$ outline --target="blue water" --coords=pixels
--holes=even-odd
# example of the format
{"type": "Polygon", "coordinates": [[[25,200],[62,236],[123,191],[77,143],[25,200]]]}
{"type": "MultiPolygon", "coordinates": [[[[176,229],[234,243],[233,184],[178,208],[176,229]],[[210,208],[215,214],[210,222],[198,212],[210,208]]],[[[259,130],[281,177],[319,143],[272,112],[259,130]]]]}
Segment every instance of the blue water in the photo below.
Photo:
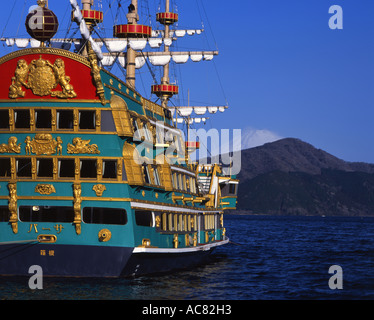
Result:
{"type": "Polygon", "coordinates": [[[191,270],[177,272],[172,274],[130,279],[69,279],[44,278],[42,290],[31,290],[28,286],[28,278],[4,277],[0,278],[0,299],[145,299],[149,300],[156,299],[229,299],[233,300],[266,299],[374,299],[374,218],[332,217],[285,217],[263,216],[237,216],[226,216],[225,225],[229,237],[235,243],[218,248],[213,255],[210,263],[191,270]],[[343,271],[343,289],[330,290],[328,283],[331,276],[328,272],[331,265],[340,265],[343,271]]]}

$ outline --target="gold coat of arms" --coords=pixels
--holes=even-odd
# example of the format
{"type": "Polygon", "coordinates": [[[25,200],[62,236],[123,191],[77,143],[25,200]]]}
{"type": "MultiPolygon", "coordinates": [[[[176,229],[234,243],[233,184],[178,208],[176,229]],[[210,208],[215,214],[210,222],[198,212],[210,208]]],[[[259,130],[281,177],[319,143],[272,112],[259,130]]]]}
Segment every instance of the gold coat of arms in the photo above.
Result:
{"type": "Polygon", "coordinates": [[[59,58],[56,59],[53,65],[47,60],[43,60],[41,56],[38,60],[34,60],[28,65],[24,58],[18,61],[14,77],[12,77],[12,83],[9,89],[9,97],[12,99],[20,98],[25,96],[25,92],[23,88],[31,89],[34,95],[43,96],[51,95],[52,97],[65,98],[74,98],[77,96],[72,85],[70,83],[70,77],[65,74],[65,65],[63,60],[59,58]],[[59,83],[63,91],[51,91],[56,89],[59,83]]]}

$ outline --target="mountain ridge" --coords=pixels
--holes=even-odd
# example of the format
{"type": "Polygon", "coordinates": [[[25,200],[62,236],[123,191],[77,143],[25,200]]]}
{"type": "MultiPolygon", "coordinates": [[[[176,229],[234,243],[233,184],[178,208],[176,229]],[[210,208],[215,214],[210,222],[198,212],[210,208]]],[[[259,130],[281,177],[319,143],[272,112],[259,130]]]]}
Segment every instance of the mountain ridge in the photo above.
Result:
{"type": "Polygon", "coordinates": [[[241,151],[241,170],[238,176],[240,180],[238,198],[238,212],[259,214],[300,215],[374,215],[374,164],[359,162],[348,162],[338,158],[299,139],[291,138],[285,138],[265,145],[241,151]]]}
{"type": "Polygon", "coordinates": [[[311,174],[320,174],[322,169],[333,169],[345,171],[360,171],[368,173],[374,173],[374,164],[362,162],[350,162],[340,159],[321,149],[318,149],[308,143],[296,138],[285,138],[256,147],[247,149],[241,151],[242,163],[241,171],[239,174],[240,178],[249,179],[254,177],[260,174],[276,170],[288,172],[303,172],[311,174]]]}

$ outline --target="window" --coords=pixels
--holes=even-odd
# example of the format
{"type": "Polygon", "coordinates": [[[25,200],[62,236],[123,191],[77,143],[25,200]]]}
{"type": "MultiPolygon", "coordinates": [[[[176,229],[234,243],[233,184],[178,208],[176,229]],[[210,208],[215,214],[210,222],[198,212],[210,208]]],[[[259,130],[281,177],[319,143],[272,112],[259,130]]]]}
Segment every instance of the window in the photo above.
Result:
{"type": "Polygon", "coordinates": [[[52,124],[52,117],[51,110],[46,110],[42,109],[44,110],[35,110],[35,124],[36,128],[49,129],[51,128],[52,124]]]}
{"type": "Polygon", "coordinates": [[[174,222],[173,220],[174,224],[174,231],[178,231],[178,214],[174,214],[173,218],[174,216],[174,222]]]}
{"type": "Polygon", "coordinates": [[[8,206],[0,206],[0,222],[8,222],[10,217],[10,214],[8,206]]]}
{"type": "Polygon", "coordinates": [[[207,230],[214,229],[215,227],[214,223],[215,221],[215,216],[211,214],[207,214],[205,215],[204,216],[204,226],[205,230],[207,230]]]}
{"type": "Polygon", "coordinates": [[[136,139],[140,139],[139,127],[138,123],[137,118],[132,118],[132,121],[134,133],[134,138],[136,139]]]}
{"type": "Polygon", "coordinates": [[[154,166],[153,168],[153,172],[154,184],[158,186],[160,186],[161,185],[158,171],[157,166],[154,166]]]}
{"type": "Polygon", "coordinates": [[[165,118],[170,119],[172,119],[172,115],[171,111],[165,108],[164,111],[165,118]]]}
{"type": "Polygon", "coordinates": [[[26,222],[53,222],[72,223],[74,220],[74,207],[69,207],[35,206],[20,206],[19,211],[19,217],[21,221],[26,222]]]}
{"type": "Polygon", "coordinates": [[[178,225],[179,229],[177,230],[182,231],[184,230],[183,218],[183,215],[180,214],[179,217],[179,227],[178,225]]]}
{"type": "Polygon", "coordinates": [[[153,227],[153,215],[151,211],[135,211],[135,217],[136,223],[138,226],[153,227]]]}
{"type": "Polygon", "coordinates": [[[151,182],[149,173],[149,169],[147,165],[145,163],[143,166],[144,177],[145,179],[145,183],[150,184],[151,182]]]}
{"type": "Polygon", "coordinates": [[[183,190],[182,178],[182,174],[178,174],[178,188],[179,190],[183,190]]]}
{"type": "Polygon", "coordinates": [[[11,175],[11,163],[10,158],[0,158],[0,177],[10,177],[11,175]]]}
{"type": "Polygon", "coordinates": [[[5,109],[7,110],[0,110],[0,129],[8,129],[10,128],[9,123],[9,110],[5,109]]]}
{"type": "Polygon", "coordinates": [[[220,184],[221,192],[222,196],[236,196],[237,192],[237,184],[228,182],[230,183],[222,183],[220,184]]]}
{"type": "Polygon", "coordinates": [[[75,160],[73,159],[60,159],[59,162],[59,177],[64,178],[74,178],[75,176],[75,160]]]}
{"type": "Polygon", "coordinates": [[[105,179],[116,179],[117,177],[117,161],[115,160],[103,160],[103,176],[101,176],[105,179]]]}
{"type": "Polygon", "coordinates": [[[192,193],[196,193],[196,183],[194,178],[193,177],[189,177],[190,184],[189,182],[190,192],[192,193]]]}
{"type": "Polygon", "coordinates": [[[153,137],[152,132],[148,127],[147,123],[143,123],[143,128],[144,136],[145,140],[152,143],[153,141],[153,137]]]}
{"type": "Polygon", "coordinates": [[[173,214],[169,213],[171,214],[168,214],[168,229],[169,231],[173,231],[174,230],[173,227],[173,214]]]}
{"type": "Polygon", "coordinates": [[[30,129],[30,111],[28,110],[14,110],[15,126],[15,128],[20,129],[30,129]]]}
{"type": "Polygon", "coordinates": [[[116,130],[116,129],[113,117],[112,112],[111,110],[102,110],[101,113],[101,131],[104,132],[115,132],[116,130]]]}
{"type": "Polygon", "coordinates": [[[156,126],[156,140],[158,144],[164,144],[164,132],[162,127],[157,125],[156,126]]]}
{"type": "Polygon", "coordinates": [[[181,138],[179,135],[175,135],[174,138],[174,144],[176,148],[178,153],[180,154],[183,153],[181,138]]]}
{"type": "Polygon", "coordinates": [[[39,177],[52,178],[53,176],[53,159],[38,159],[37,162],[37,176],[39,177]]]}
{"type": "Polygon", "coordinates": [[[176,173],[172,173],[172,184],[174,189],[178,189],[177,186],[177,182],[176,173]]]}
{"type": "Polygon", "coordinates": [[[90,159],[88,160],[81,160],[80,163],[80,177],[83,178],[97,178],[97,164],[96,160],[90,159]]]}
{"type": "Polygon", "coordinates": [[[100,224],[124,225],[127,223],[127,215],[126,210],[119,208],[108,208],[88,207],[83,208],[83,220],[85,223],[100,224]]]}
{"type": "Polygon", "coordinates": [[[17,176],[20,177],[30,177],[31,179],[32,173],[32,163],[30,158],[19,158],[21,159],[17,159],[16,163],[17,171],[17,176]]]}
{"type": "Polygon", "coordinates": [[[229,186],[229,194],[236,195],[236,186],[238,185],[230,183],[229,186]]]}
{"type": "Polygon", "coordinates": [[[57,129],[73,129],[74,119],[74,114],[73,110],[57,110],[57,129]]]}
{"type": "Polygon", "coordinates": [[[82,129],[94,129],[96,128],[95,123],[95,111],[89,110],[80,110],[79,113],[79,128],[82,129]]]}

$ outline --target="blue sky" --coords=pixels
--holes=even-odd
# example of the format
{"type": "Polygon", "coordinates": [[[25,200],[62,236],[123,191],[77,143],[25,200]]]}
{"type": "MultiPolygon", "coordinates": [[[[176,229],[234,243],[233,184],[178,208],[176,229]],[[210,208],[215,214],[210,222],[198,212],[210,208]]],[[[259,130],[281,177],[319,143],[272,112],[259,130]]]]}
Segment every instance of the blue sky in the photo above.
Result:
{"type": "MultiPolygon", "coordinates": [[[[190,90],[190,105],[222,105],[228,102],[230,109],[210,117],[205,128],[230,128],[243,129],[245,136],[269,139],[280,137],[291,137],[298,138],[347,161],[374,162],[374,2],[370,0],[236,0],[229,1],[217,0],[180,0],[171,2],[178,7],[179,18],[179,28],[200,28],[203,20],[205,32],[201,35],[182,39],[173,45],[173,50],[197,49],[220,50],[220,55],[211,62],[189,63],[171,70],[181,86],[181,94],[175,104],[187,105],[187,90],[190,90]],[[331,5],[340,5],[343,10],[343,30],[331,30],[327,24],[331,16],[328,12],[331,5]]],[[[35,4],[36,0],[15,0],[15,2],[4,2],[0,15],[0,32],[5,36],[16,36],[23,37],[27,36],[24,25],[27,8],[35,4]],[[12,18],[7,22],[14,4],[12,18]]],[[[49,0],[49,6],[58,16],[60,23],[59,37],[63,37],[69,24],[69,0],[49,0]]],[[[105,30],[101,31],[103,35],[111,36],[111,23],[118,0],[101,0],[106,14],[105,30]],[[108,10],[108,3],[112,3],[112,11],[108,10]]],[[[145,66],[138,75],[137,88],[145,97],[149,97],[152,80],[145,66]]],[[[152,10],[160,1],[147,0],[152,10]]],[[[1,54],[9,53],[12,49],[0,46],[1,54]]],[[[118,17],[120,23],[125,23],[123,12],[118,17]]],[[[126,8],[130,1],[121,1],[126,8]]],[[[156,77],[161,73],[155,69],[156,77]]]]}

